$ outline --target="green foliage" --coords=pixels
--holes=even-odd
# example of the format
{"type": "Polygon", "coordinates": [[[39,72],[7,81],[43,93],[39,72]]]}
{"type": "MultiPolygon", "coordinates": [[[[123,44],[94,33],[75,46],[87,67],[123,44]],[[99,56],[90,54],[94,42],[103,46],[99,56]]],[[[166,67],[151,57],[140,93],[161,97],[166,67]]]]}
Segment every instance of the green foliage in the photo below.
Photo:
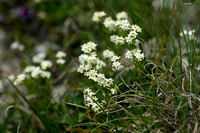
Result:
{"type": "Polygon", "coordinates": [[[20,87],[13,84],[14,82],[7,78],[7,73],[2,70],[1,79],[7,79],[8,83],[5,82],[4,91],[0,95],[0,132],[29,132],[33,133],[42,132],[127,132],[200,132],[199,105],[199,93],[200,77],[199,63],[200,59],[199,54],[199,11],[200,2],[196,0],[187,1],[181,0],[172,1],[172,5],[166,0],[158,7],[153,6],[153,0],[142,0],[138,1],[134,0],[41,0],[40,2],[21,0],[17,1],[12,0],[8,1],[0,1],[0,13],[4,18],[3,22],[0,22],[1,29],[5,31],[6,35],[2,43],[7,49],[15,39],[25,45],[25,51],[14,51],[8,52],[7,60],[14,58],[18,59],[22,70],[31,65],[39,66],[40,64],[32,63],[32,58],[37,52],[35,47],[45,44],[47,47],[46,54],[48,59],[53,63],[53,67],[49,70],[51,73],[51,78],[30,78],[24,81],[20,87]],[[123,58],[123,52],[126,48],[130,50],[135,48],[129,45],[117,46],[110,41],[111,32],[104,27],[102,23],[95,23],[91,21],[92,16],[95,11],[103,11],[114,18],[115,14],[122,11],[127,12],[130,22],[139,25],[142,29],[142,34],[139,35],[139,39],[142,43],[138,46],[145,54],[145,59],[141,61],[134,60],[128,61],[123,58]],[[117,55],[122,57],[121,61],[125,64],[123,70],[117,73],[112,70],[112,64],[108,60],[104,60],[109,67],[100,70],[107,77],[113,77],[117,90],[117,94],[111,94],[109,88],[103,87],[79,73],[77,73],[78,63],[77,57],[82,53],[80,45],[89,41],[93,41],[98,44],[96,53],[103,59],[102,52],[108,48],[117,55]],[[95,112],[92,108],[88,107],[83,93],[86,88],[92,88],[96,95],[99,99],[109,101],[100,112],[95,112]],[[26,7],[34,13],[30,18],[24,19],[16,13],[19,7],[26,7]],[[55,52],[61,50],[67,54],[64,65],[56,64],[55,52]],[[193,38],[183,32],[185,30],[189,31],[193,29],[197,30],[196,31],[193,38]],[[184,33],[182,37],[178,33],[184,33]],[[6,99],[1,100],[1,96],[6,99]]]}

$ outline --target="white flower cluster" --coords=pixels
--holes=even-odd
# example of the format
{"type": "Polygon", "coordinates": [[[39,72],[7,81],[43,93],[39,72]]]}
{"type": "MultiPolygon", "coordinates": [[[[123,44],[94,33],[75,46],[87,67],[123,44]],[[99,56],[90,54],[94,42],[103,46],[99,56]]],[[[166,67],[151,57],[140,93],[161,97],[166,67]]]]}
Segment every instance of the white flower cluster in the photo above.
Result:
{"type": "Polygon", "coordinates": [[[117,13],[116,16],[117,19],[128,19],[128,14],[124,11],[117,13]]]}
{"type": "Polygon", "coordinates": [[[38,54],[33,56],[32,58],[32,62],[35,63],[40,63],[46,58],[46,54],[44,53],[38,53],[38,54]]]}
{"type": "Polygon", "coordinates": [[[22,43],[21,45],[19,41],[14,41],[10,46],[11,49],[16,50],[23,51],[24,49],[24,45],[22,43]]]}
{"type": "Polygon", "coordinates": [[[99,112],[102,107],[102,105],[99,101],[98,103],[98,98],[94,95],[97,95],[93,92],[92,92],[90,88],[88,88],[84,90],[84,98],[86,102],[86,106],[89,107],[91,107],[93,111],[94,109],[95,112],[99,112]]]}
{"type": "Polygon", "coordinates": [[[115,21],[110,17],[106,17],[103,23],[105,27],[109,29],[109,31],[115,31],[116,29],[115,21]]]}
{"type": "Polygon", "coordinates": [[[131,25],[128,20],[128,16],[126,12],[123,11],[116,14],[116,16],[117,20],[113,20],[111,17],[107,17],[105,18],[103,23],[105,27],[109,29],[109,31],[116,31],[117,29],[121,29],[123,31],[128,31],[128,35],[125,37],[116,35],[112,35],[110,38],[111,42],[113,42],[118,45],[119,44],[125,44],[125,42],[129,44],[133,44],[134,40],[136,40],[136,39],[138,35],[138,33],[141,33],[142,31],[141,27],[140,27],[137,25],[131,25]]]}
{"type": "Polygon", "coordinates": [[[84,69],[86,71],[93,69],[97,69],[96,70],[100,69],[105,66],[106,66],[105,62],[104,62],[97,57],[96,58],[96,54],[94,53],[89,54],[91,55],[85,54],[81,54],[79,57],[79,61],[81,64],[78,70],[78,72],[83,73],[84,69]]]}
{"type": "Polygon", "coordinates": [[[47,69],[49,69],[53,66],[52,62],[48,60],[44,60],[46,56],[46,54],[44,53],[38,53],[37,55],[33,56],[32,60],[34,64],[35,63],[40,63],[40,66],[27,66],[24,70],[22,74],[18,75],[16,79],[15,80],[13,76],[8,79],[12,78],[12,82],[13,80],[15,85],[19,85],[26,79],[31,78],[29,77],[36,78],[40,78],[38,77],[45,78],[50,78],[51,74],[47,69]]]}
{"type": "MultiPolygon", "coordinates": [[[[28,66],[24,69],[24,73],[26,74],[30,74],[32,78],[40,78],[38,77],[46,78],[50,78],[51,74],[49,71],[45,71],[46,69],[52,67],[52,63],[49,61],[44,61],[41,63],[41,67],[37,66],[28,66]]],[[[27,76],[28,78],[28,75],[27,76]]]]}
{"type": "Polygon", "coordinates": [[[16,80],[14,81],[14,85],[19,85],[20,84],[25,80],[26,76],[25,74],[22,74],[18,75],[16,80]]]}
{"type": "Polygon", "coordinates": [[[132,25],[131,27],[131,31],[141,32],[140,33],[142,32],[142,28],[137,25],[132,25]]]}
{"type": "Polygon", "coordinates": [[[179,33],[180,37],[183,37],[184,35],[189,37],[190,40],[193,39],[195,40],[196,38],[195,39],[195,34],[196,30],[192,29],[194,30],[188,30],[190,31],[184,30],[182,30],[184,31],[179,33]]]}
{"type": "Polygon", "coordinates": [[[26,79],[31,78],[29,77],[36,78],[40,78],[38,77],[45,78],[50,78],[51,74],[49,71],[42,70],[39,66],[27,66],[24,70],[24,72],[22,74],[18,75],[14,82],[14,85],[19,85],[26,79]]]}
{"type": "MultiPolygon", "coordinates": [[[[138,46],[140,42],[137,38],[139,32],[140,34],[142,31],[141,27],[140,27],[137,25],[131,25],[128,20],[128,16],[126,12],[122,11],[124,12],[117,13],[116,16],[117,20],[115,21],[110,17],[105,18],[104,22],[103,22],[105,27],[109,29],[110,31],[114,31],[118,28],[122,30],[123,31],[128,31],[128,33],[125,37],[117,35],[114,35],[110,36],[110,41],[116,44],[117,45],[122,45],[126,43],[130,45],[134,44],[135,48],[136,47],[138,48],[130,51],[129,51],[125,54],[126,58],[133,58],[135,55],[135,58],[139,61],[143,60],[144,58],[144,53],[141,53],[141,50],[139,50],[138,46]]],[[[111,59],[115,57],[116,58],[112,52],[108,50],[105,50],[103,54],[105,58],[111,58],[111,59]]],[[[114,69],[115,70],[119,70],[123,68],[119,61],[114,61],[112,65],[112,66],[114,69]]]]}
{"type": "Polygon", "coordinates": [[[117,27],[123,30],[123,31],[127,31],[130,30],[131,26],[128,20],[127,19],[121,20],[122,19],[118,20],[117,20],[115,24],[116,26],[117,27]]]}
{"type": "Polygon", "coordinates": [[[97,43],[96,45],[95,43],[90,41],[91,42],[86,43],[81,46],[82,49],[81,50],[85,53],[91,53],[92,50],[96,50],[97,43]]]}
{"type": "Polygon", "coordinates": [[[61,51],[59,51],[58,53],[57,51],[56,58],[57,58],[56,62],[57,64],[61,64],[61,65],[65,63],[65,61],[66,60],[62,59],[66,57],[66,53],[65,53],[61,51]]]}
{"type": "Polygon", "coordinates": [[[60,51],[58,51],[56,55],[57,56],[55,57],[60,59],[66,57],[66,54],[64,52],[60,51]]]}
{"type": "Polygon", "coordinates": [[[106,13],[103,11],[97,11],[99,12],[95,12],[93,15],[92,20],[96,22],[99,22],[103,16],[106,16],[106,13]]]}
{"type": "Polygon", "coordinates": [[[117,45],[121,45],[125,43],[125,38],[124,38],[121,36],[116,35],[112,35],[111,37],[110,35],[110,41],[116,44],[117,45]]]}
{"type": "MultiPolygon", "coordinates": [[[[16,79],[15,78],[13,75],[9,76],[9,79],[14,82],[15,85],[20,85],[25,79],[34,78],[34,79],[41,78],[45,79],[46,78],[50,78],[51,76],[51,72],[47,70],[50,69],[53,67],[53,63],[51,61],[47,60],[45,60],[46,56],[46,54],[44,53],[38,53],[38,54],[33,56],[32,61],[33,63],[37,63],[37,65],[33,65],[27,66],[24,70],[22,74],[18,75],[16,79]]],[[[60,51],[54,56],[58,59],[57,60],[56,62],[59,64],[64,64],[65,62],[66,61],[62,58],[66,57],[66,54],[64,52],[60,51]]]]}
{"type": "Polygon", "coordinates": [[[127,37],[125,37],[126,41],[128,44],[132,44],[133,42],[136,38],[138,34],[138,32],[142,32],[142,30],[139,26],[135,25],[132,25],[131,30],[129,33],[127,37]]]}
{"type": "Polygon", "coordinates": [[[115,85],[115,87],[113,88],[111,88],[111,94],[114,94],[112,95],[117,94],[117,89],[118,91],[119,87],[115,85]]]}
{"type": "Polygon", "coordinates": [[[135,40],[138,34],[136,31],[130,31],[127,37],[125,37],[126,41],[128,44],[132,44],[133,42],[133,40],[135,40]]]}
{"type": "Polygon", "coordinates": [[[113,83],[113,79],[111,78],[107,79],[104,74],[99,73],[95,70],[91,70],[87,72],[86,71],[84,75],[87,76],[88,76],[89,79],[91,79],[96,82],[101,86],[106,87],[110,87],[113,83]]]}
{"type": "Polygon", "coordinates": [[[45,70],[52,67],[52,62],[47,60],[45,60],[41,62],[41,67],[44,71],[45,70]]]}
{"type": "Polygon", "coordinates": [[[141,53],[141,50],[137,49],[133,49],[135,50],[130,50],[132,51],[128,50],[125,54],[125,57],[130,59],[134,59],[133,58],[134,55],[135,57],[138,61],[142,61],[143,60],[145,56],[144,57],[144,53],[141,53]]]}
{"type": "Polygon", "coordinates": [[[10,81],[14,81],[15,80],[15,76],[11,74],[11,75],[8,76],[8,78],[10,81]]]}
{"type": "Polygon", "coordinates": [[[109,87],[113,84],[113,79],[109,78],[106,78],[104,74],[98,73],[97,70],[102,68],[102,67],[106,66],[105,62],[104,62],[98,58],[96,53],[91,51],[96,50],[96,46],[98,45],[93,42],[89,42],[87,43],[86,43],[81,46],[82,47],[82,51],[86,54],[81,54],[79,57],[80,66],[79,67],[77,71],[81,73],[84,73],[85,76],[88,76],[89,79],[91,79],[99,84],[100,86],[109,87]]]}
{"type": "MultiPolygon", "coordinates": [[[[124,36],[116,35],[111,35],[110,37],[110,41],[117,45],[132,44],[137,48],[129,51],[125,54],[126,58],[134,59],[133,58],[133,57],[140,61],[144,58],[144,54],[139,50],[138,46],[140,42],[137,38],[139,32],[142,32],[142,30],[139,26],[135,25],[131,25],[128,20],[128,16],[126,12],[122,11],[124,12],[117,13],[116,16],[117,20],[113,20],[111,17],[107,17],[103,20],[102,17],[106,15],[104,12],[95,12],[93,16],[92,20],[96,22],[103,21],[103,25],[111,31],[114,32],[118,33],[122,32],[124,36]]],[[[99,85],[105,87],[111,91],[111,94],[116,94],[118,89],[119,89],[118,86],[114,85],[114,80],[111,78],[106,78],[106,77],[103,73],[99,73],[98,70],[101,69],[106,66],[105,62],[104,62],[98,58],[96,52],[93,51],[96,50],[97,45],[93,42],[89,42],[87,43],[86,43],[81,46],[81,50],[84,52],[79,57],[79,59],[80,65],[77,71],[84,74],[84,76],[87,76],[89,80],[90,79],[94,81],[99,85]],[[114,88],[112,87],[115,86],[114,88]]],[[[92,90],[88,88],[84,90],[84,96],[87,106],[90,107],[97,112],[99,111],[102,105],[98,101],[96,94],[91,91],[92,90]]],[[[120,61],[120,57],[114,54],[115,53],[108,49],[103,51],[103,56],[104,58],[108,58],[112,63],[112,68],[114,71],[118,71],[122,70],[124,66],[122,65],[120,61]]]]}
{"type": "Polygon", "coordinates": [[[134,44],[137,48],[139,45],[140,41],[137,39],[135,39],[135,42],[134,44]]]}
{"type": "Polygon", "coordinates": [[[131,26],[132,27],[128,20],[128,16],[126,12],[122,11],[124,12],[117,13],[116,16],[117,20],[114,20],[110,17],[106,17],[103,23],[105,27],[109,29],[111,31],[116,31],[117,28],[122,29],[120,30],[126,31],[131,30],[131,26]]]}
{"type": "Polygon", "coordinates": [[[108,50],[104,50],[103,53],[104,58],[109,58],[112,62],[112,69],[115,71],[119,71],[123,69],[123,65],[119,62],[120,57],[116,56],[113,52],[107,49],[108,50]]]}

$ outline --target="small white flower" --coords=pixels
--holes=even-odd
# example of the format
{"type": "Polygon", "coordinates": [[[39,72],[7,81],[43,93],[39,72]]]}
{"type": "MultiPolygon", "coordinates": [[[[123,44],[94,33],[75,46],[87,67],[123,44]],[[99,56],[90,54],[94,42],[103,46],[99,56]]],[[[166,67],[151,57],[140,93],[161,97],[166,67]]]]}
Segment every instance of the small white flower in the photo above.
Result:
{"type": "Polygon", "coordinates": [[[56,58],[61,59],[65,57],[66,57],[66,53],[65,53],[61,51],[59,51],[58,53],[57,51],[56,58]]]}
{"type": "Polygon", "coordinates": [[[35,67],[33,71],[31,73],[31,77],[33,78],[37,78],[41,77],[44,78],[50,78],[51,74],[50,72],[46,71],[40,69],[40,67],[35,67]]]}
{"type": "Polygon", "coordinates": [[[91,70],[87,72],[86,71],[84,75],[89,77],[87,78],[90,79],[98,83],[100,86],[109,87],[113,84],[113,79],[109,78],[109,79],[106,78],[104,74],[99,73],[95,70],[91,70]]]}
{"type": "Polygon", "coordinates": [[[132,59],[133,59],[133,52],[129,50],[125,53],[125,58],[132,59]]]}
{"type": "Polygon", "coordinates": [[[88,61],[86,60],[90,57],[86,54],[81,54],[79,57],[79,62],[82,64],[84,64],[88,61]]]}
{"type": "Polygon", "coordinates": [[[46,68],[51,68],[52,66],[52,62],[47,60],[45,60],[41,62],[41,68],[44,70],[48,69],[46,68]]]}
{"type": "Polygon", "coordinates": [[[102,67],[106,66],[105,62],[101,61],[97,56],[96,58],[96,53],[92,52],[94,53],[92,53],[89,55],[85,54],[81,54],[79,57],[79,61],[81,65],[83,65],[85,70],[91,70],[92,68],[97,70],[102,68],[102,67]]]}
{"type": "Polygon", "coordinates": [[[18,75],[16,80],[14,81],[14,85],[18,85],[22,83],[22,81],[24,81],[26,77],[26,75],[25,74],[22,74],[18,75]]]}
{"type": "Polygon", "coordinates": [[[41,77],[44,78],[50,78],[51,74],[50,72],[46,71],[41,71],[40,74],[41,77]]]}
{"type": "Polygon", "coordinates": [[[85,76],[88,76],[90,80],[91,79],[95,81],[97,81],[97,76],[98,74],[96,70],[90,70],[90,71],[85,73],[85,76]]]}
{"type": "Polygon", "coordinates": [[[179,33],[180,37],[183,37],[183,33],[185,36],[187,34],[187,30],[182,30],[184,31],[179,33]]]}
{"type": "Polygon", "coordinates": [[[18,41],[16,41],[12,43],[10,47],[11,49],[16,50],[14,49],[21,51],[25,50],[24,49],[24,45],[20,44],[20,42],[18,41]]]}
{"type": "Polygon", "coordinates": [[[124,31],[130,30],[131,26],[128,20],[126,19],[124,20],[117,20],[115,24],[115,25],[124,31]]]}
{"type": "Polygon", "coordinates": [[[30,73],[37,67],[33,66],[28,66],[24,69],[24,73],[30,73]]]}
{"type": "Polygon", "coordinates": [[[138,47],[140,42],[138,39],[135,39],[135,46],[138,47]]]}
{"type": "Polygon", "coordinates": [[[92,91],[91,90],[90,88],[86,88],[88,89],[84,89],[84,93],[88,93],[92,91]]]}
{"type": "Polygon", "coordinates": [[[24,49],[24,45],[19,45],[18,49],[20,50],[18,51],[23,51],[24,49]]]}
{"type": "Polygon", "coordinates": [[[117,13],[116,16],[117,19],[128,19],[128,16],[126,12],[124,11],[117,13]]]}
{"type": "Polygon", "coordinates": [[[93,51],[91,50],[96,50],[97,43],[96,45],[95,43],[90,41],[91,42],[86,43],[81,46],[82,50],[84,53],[89,53],[93,51]]]}
{"type": "Polygon", "coordinates": [[[116,61],[120,59],[118,56],[114,55],[111,59],[111,61],[115,62],[116,61]]]}
{"type": "Polygon", "coordinates": [[[102,68],[103,67],[107,66],[106,65],[106,63],[102,61],[97,58],[97,62],[95,67],[97,70],[102,68]]]}
{"type": "Polygon", "coordinates": [[[109,87],[112,85],[113,85],[113,81],[115,81],[111,78],[107,79],[106,78],[106,83],[104,87],[106,86],[109,87]]]}
{"type": "Polygon", "coordinates": [[[112,58],[114,55],[115,54],[111,51],[107,49],[108,50],[104,50],[103,53],[104,58],[112,58]]]}
{"type": "Polygon", "coordinates": [[[97,81],[100,86],[104,86],[104,83],[107,83],[105,82],[106,80],[105,75],[101,73],[97,74],[96,75],[96,83],[97,81]]]}
{"type": "Polygon", "coordinates": [[[57,58],[56,63],[59,64],[63,65],[65,62],[65,60],[63,59],[58,59],[57,58]]]}
{"type": "Polygon", "coordinates": [[[95,112],[99,112],[100,108],[95,102],[92,106],[92,108],[95,112]]]}
{"type": "Polygon", "coordinates": [[[20,43],[18,41],[14,41],[16,42],[13,42],[10,46],[11,49],[17,49],[20,43]]]}
{"type": "Polygon", "coordinates": [[[84,89],[84,98],[86,102],[86,106],[89,107],[91,107],[93,111],[94,110],[95,112],[99,112],[102,107],[102,104],[98,102],[98,98],[94,95],[97,95],[93,92],[92,92],[90,88],[86,88],[88,89],[84,89]]]}
{"type": "Polygon", "coordinates": [[[180,37],[183,37],[183,33],[186,37],[187,35],[191,41],[191,39],[196,39],[195,36],[195,34],[196,30],[192,30],[186,31],[188,30],[182,30],[184,31],[179,33],[180,37]]]}
{"type": "Polygon", "coordinates": [[[115,55],[114,54],[113,52],[107,49],[108,50],[104,50],[103,53],[104,58],[108,58],[111,59],[112,63],[113,61],[112,65],[112,69],[115,71],[120,71],[123,67],[119,61],[117,61],[121,58],[115,55]]]}
{"type": "Polygon", "coordinates": [[[8,78],[10,81],[14,81],[15,80],[15,76],[11,74],[11,75],[8,76],[8,78]]]}
{"type": "Polygon", "coordinates": [[[135,58],[139,61],[143,60],[145,56],[144,57],[144,53],[141,53],[141,50],[137,49],[133,49],[135,50],[128,51],[125,53],[125,57],[131,59],[133,59],[133,56],[135,56],[135,58]]]}
{"type": "Polygon", "coordinates": [[[189,32],[188,30],[188,35],[191,36],[197,31],[194,30],[190,30],[189,32]]]}
{"type": "Polygon", "coordinates": [[[133,31],[130,31],[127,37],[125,37],[125,39],[128,44],[132,44],[133,40],[136,39],[136,38],[138,34],[135,30],[131,30],[133,31]]]}
{"type": "Polygon", "coordinates": [[[32,71],[31,76],[34,78],[38,78],[40,76],[42,69],[41,71],[40,67],[37,67],[32,71]]]}
{"type": "Polygon", "coordinates": [[[138,61],[142,61],[143,60],[145,56],[143,55],[145,54],[140,52],[142,51],[138,49],[134,49],[135,51],[133,53],[136,58],[138,61]]]}
{"type": "Polygon", "coordinates": [[[112,35],[111,37],[110,35],[110,41],[116,44],[117,45],[124,44],[125,43],[125,39],[121,36],[116,35],[112,35]]]}
{"type": "Polygon", "coordinates": [[[111,88],[110,92],[111,90],[111,94],[116,94],[117,92],[117,88],[119,87],[115,86],[114,88],[111,88]]]}
{"type": "Polygon", "coordinates": [[[122,70],[123,66],[122,65],[119,61],[116,61],[112,63],[112,68],[114,71],[118,71],[122,70]]]}
{"type": "Polygon", "coordinates": [[[83,73],[85,71],[85,67],[82,65],[80,65],[77,71],[78,72],[83,73]]]}
{"type": "Polygon", "coordinates": [[[137,25],[132,25],[131,28],[131,30],[138,32],[142,33],[140,32],[142,32],[142,28],[137,25]]]}
{"type": "Polygon", "coordinates": [[[37,55],[33,56],[32,61],[35,63],[40,63],[45,59],[46,55],[45,53],[38,53],[37,55]]]}
{"type": "Polygon", "coordinates": [[[92,19],[93,21],[98,22],[100,21],[103,16],[106,16],[106,13],[103,11],[97,11],[99,12],[94,12],[92,19]]]}
{"type": "Polygon", "coordinates": [[[94,57],[96,57],[97,56],[96,52],[91,52],[90,55],[94,57]]]}
{"type": "Polygon", "coordinates": [[[107,19],[106,17],[103,23],[105,27],[109,29],[109,31],[115,31],[116,29],[116,24],[114,23],[116,23],[111,17],[107,17],[107,19]]]}

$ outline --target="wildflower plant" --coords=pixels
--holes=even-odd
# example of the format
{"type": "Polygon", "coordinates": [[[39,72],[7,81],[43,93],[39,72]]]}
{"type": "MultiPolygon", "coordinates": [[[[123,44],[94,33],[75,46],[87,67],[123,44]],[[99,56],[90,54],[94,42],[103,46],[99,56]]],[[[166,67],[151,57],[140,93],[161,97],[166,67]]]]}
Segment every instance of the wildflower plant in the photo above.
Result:
{"type": "MultiPolygon", "coordinates": [[[[138,34],[142,32],[142,29],[137,25],[133,25],[129,22],[127,13],[123,11],[116,14],[116,20],[112,19],[110,16],[106,16],[105,12],[101,11],[102,12],[95,12],[92,18],[94,22],[102,23],[109,32],[110,38],[109,43],[113,43],[113,47],[120,48],[121,55],[117,55],[114,51],[111,47],[110,49],[109,44],[98,57],[97,51],[98,45],[94,42],[89,42],[85,43],[80,47],[83,53],[79,57],[79,61],[80,65],[77,71],[81,73],[94,83],[90,88],[87,88],[88,91],[84,91],[84,95],[89,95],[85,96],[86,106],[90,107],[92,104],[92,111],[99,112],[104,110],[108,111],[110,107],[103,106],[103,103],[108,105],[109,99],[111,99],[113,95],[117,94],[119,88],[116,86],[119,86],[118,82],[115,81],[115,77],[118,73],[122,72],[126,69],[127,65],[126,61],[123,61],[122,56],[126,58],[131,59],[131,62],[136,61],[143,61],[145,56],[139,48],[140,41],[138,39],[138,34]],[[109,69],[110,66],[112,68],[113,74],[109,74],[109,72],[105,69],[109,69]],[[98,98],[98,93],[102,94],[101,98],[98,98]],[[95,18],[99,18],[97,22],[95,18]],[[98,92],[94,94],[92,91],[98,92]],[[95,99],[94,101],[91,99],[95,99]]],[[[134,64],[130,63],[132,65],[134,64]]]]}
{"type": "MultiPolygon", "coordinates": [[[[24,69],[21,75],[20,73],[15,80],[14,78],[14,85],[22,85],[20,84],[24,83],[25,79],[36,79],[40,78],[45,79],[50,79],[51,75],[51,70],[54,64],[53,65],[52,61],[44,59],[46,58],[46,53],[38,53],[32,57],[32,61],[33,65],[27,65],[24,69]]],[[[65,58],[66,56],[66,54],[64,52],[60,51],[55,55],[56,63],[59,64],[63,65],[65,62],[64,56],[65,58]]]]}
{"type": "Polygon", "coordinates": [[[199,107],[200,99],[200,79],[200,62],[199,22],[198,18],[199,10],[199,0],[193,0],[189,2],[171,0],[167,1],[163,0],[146,0],[141,2],[130,0],[121,1],[111,0],[107,1],[103,0],[88,0],[84,2],[77,0],[59,1],[61,0],[47,1],[36,0],[30,1],[23,1],[15,5],[14,1],[10,3],[4,0],[0,2],[2,18],[0,33],[0,57],[0,61],[6,62],[1,64],[0,71],[0,111],[2,111],[0,118],[0,132],[46,132],[50,133],[65,132],[96,132],[100,133],[105,132],[150,132],[154,133],[171,132],[191,132],[196,133],[200,132],[200,111],[199,107]],[[16,61],[17,66],[10,64],[10,59],[16,61]],[[99,11],[99,9],[105,9],[105,11],[99,11]],[[9,47],[12,51],[6,51],[9,47]],[[126,11],[117,12],[122,9],[126,11]],[[182,12],[185,7],[187,9],[182,12]],[[195,20],[191,19],[193,16],[195,20]]]}
{"type": "MultiPolygon", "coordinates": [[[[181,87],[185,86],[183,80],[179,81],[177,80],[185,74],[188,75],[187,71],[190,71],[190,75],[182,79],[190,81],[192,80],[187,77],[191,77],[191,67],[189,70],[185,68],[186,73],[183,73],[181,64],[181,76],[178,74],[176,58],[171,62],[169,64],[165,57],[161,58],[163,64],[160,66],[146,59],[142,49],[144,44],[147,43],[139,36],[142,32],[142,28],[135,24],[132,24],[128,17],[127,13],[123,11],[116,14],[114,19],[106,14],[100,17],[99,21],[92,20],[96,23],[100,23],[106,33],[105,41],[99,42],[97,41],[85,43],[81,46],[83,54],[79,55],[79,61],[80,65],[78,71],[86,77],[88,81],[83,88],[85,105],[97,115],[94,116],[96,120],[105,123],[107,122],[115,128],[110,130],[115,131],[149,131],[149,126],[151,130],[154,126],[156,130],[161,130],[162,125],[169,126],[170,122],[166,125],[164,121],[170,121],[174,124],[174,117],[178,117],[175,110],[179,110],[180,105],[185,100],[177,98],[182,96],[181,92],[185,97],[185,92],[182,92],[176,89],[180,88],[179,84],[181,83],[181,87]],[[122,123],[118,124],[114,122],[109,122],[109,121],[122,119],[125,120],[126,118],[130,120],[127,127],[119,127],[120,124],[124,126],[122,123]],[[176,104],[172,105],[177,109],[167,108],[163,107],[173,101],[176,104]],[[103,121],[97,118],[105,116],[103,121]],[[172,109],[172,112],[166,112],[172,109]],[[164,118],[160,117],[164,116],[164,118]]],[[[190,60],[194,53],[189,53],[192,49],[188,48],[188,43],[196,41],[195,30],[188,31],[184,30],[180,32],[180,37],[186,39],[186,49],[190,62],[194,65],[193,59],[190,60]]],[[[190,99],[187,107],[192,108],[193,107],[190,99]]],[[[182,60],[182,53],[180,53],[180,57],[182,60]]],[[[198,66],[194,69],[198,70],[198,66]]],[[[188,68],[191,65],[187,64],[188,68]]],[[[94,17],[97,13],[94,13],[94,17]]],[[[96,127],[93,131],[97,129],[96,127]]]]}
{"type": "MultiPolygon", "coordinates": [[[[64,65],[65,61],[66,53],[62,51],[58,51],[56,54],[54,51],[54,58],[50,60],[50,59],[47,53],[41,52],[34,55],[30,58],[31,62],[25,64],[23,69],[21,73],[16,76],[12,75],[8,76],[9,77],[6,76],[9,82],[15,89],[20,95],[23,100],[25,101],[29,108],[27,110],[30,108],[33,112],[37,118],[40,122],[41,125],[45,127],[45,130],[49,130],[50,131],[55,132],[53,128],[50,127],[48,122],[43,119],[47,116],[42,114],[39,112],[43,110],[47,107],[47,103],[51,103],[50,102],[54,103],[56,98],[54,95],[56,88],[55,86],[52,86],[52,83],[56,84],[57,80],[53,77],[55,72],[55,70],[60,70],[65,68],[64,65]],[[62,63],[58,63],[57,59],[58,60],[62,60],[62,63]],[[40,104],[37,104],[38,98],[40,102],[40,104]]],[[[54,122],[51,123],[55,123],[55,120],[54,122]]]]}

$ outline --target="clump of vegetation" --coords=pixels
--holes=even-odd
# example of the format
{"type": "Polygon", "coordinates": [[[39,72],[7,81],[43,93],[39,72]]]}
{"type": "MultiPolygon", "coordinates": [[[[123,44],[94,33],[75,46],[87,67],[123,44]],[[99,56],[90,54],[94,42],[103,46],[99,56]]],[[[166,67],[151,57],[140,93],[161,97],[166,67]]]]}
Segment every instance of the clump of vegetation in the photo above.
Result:
{"type": "Polygon", "coordinates": [[[101,0],[97,1],[89,0],[81,3],[79,0],[69,1],[56,0],[50,1],[42,1],[38,0],[26,2],[22,0],[20,4],[13,1],[9,3],[5,1],[1,1],[0,6],[0,43],[5,44],[0,51],[4,53],[0,59],[0,63],[5,62],[0,68],[1,72],[0,89],[0,111],[3,112],[0,116],[0,132],[120,132],[192,132],[196,133],[200,132],[199,88],[200,82],[199,77],[200,73],[199,38],[199,22],[198,15],[200,2],[194,0],[189,3],[182,1],[148,0],[144,0],[140,2],[128,0],[122,1],[117,1],[111,0],[107,1],[101,0]],[[16,61],[18,65],[10,63],[16,61]]]}

